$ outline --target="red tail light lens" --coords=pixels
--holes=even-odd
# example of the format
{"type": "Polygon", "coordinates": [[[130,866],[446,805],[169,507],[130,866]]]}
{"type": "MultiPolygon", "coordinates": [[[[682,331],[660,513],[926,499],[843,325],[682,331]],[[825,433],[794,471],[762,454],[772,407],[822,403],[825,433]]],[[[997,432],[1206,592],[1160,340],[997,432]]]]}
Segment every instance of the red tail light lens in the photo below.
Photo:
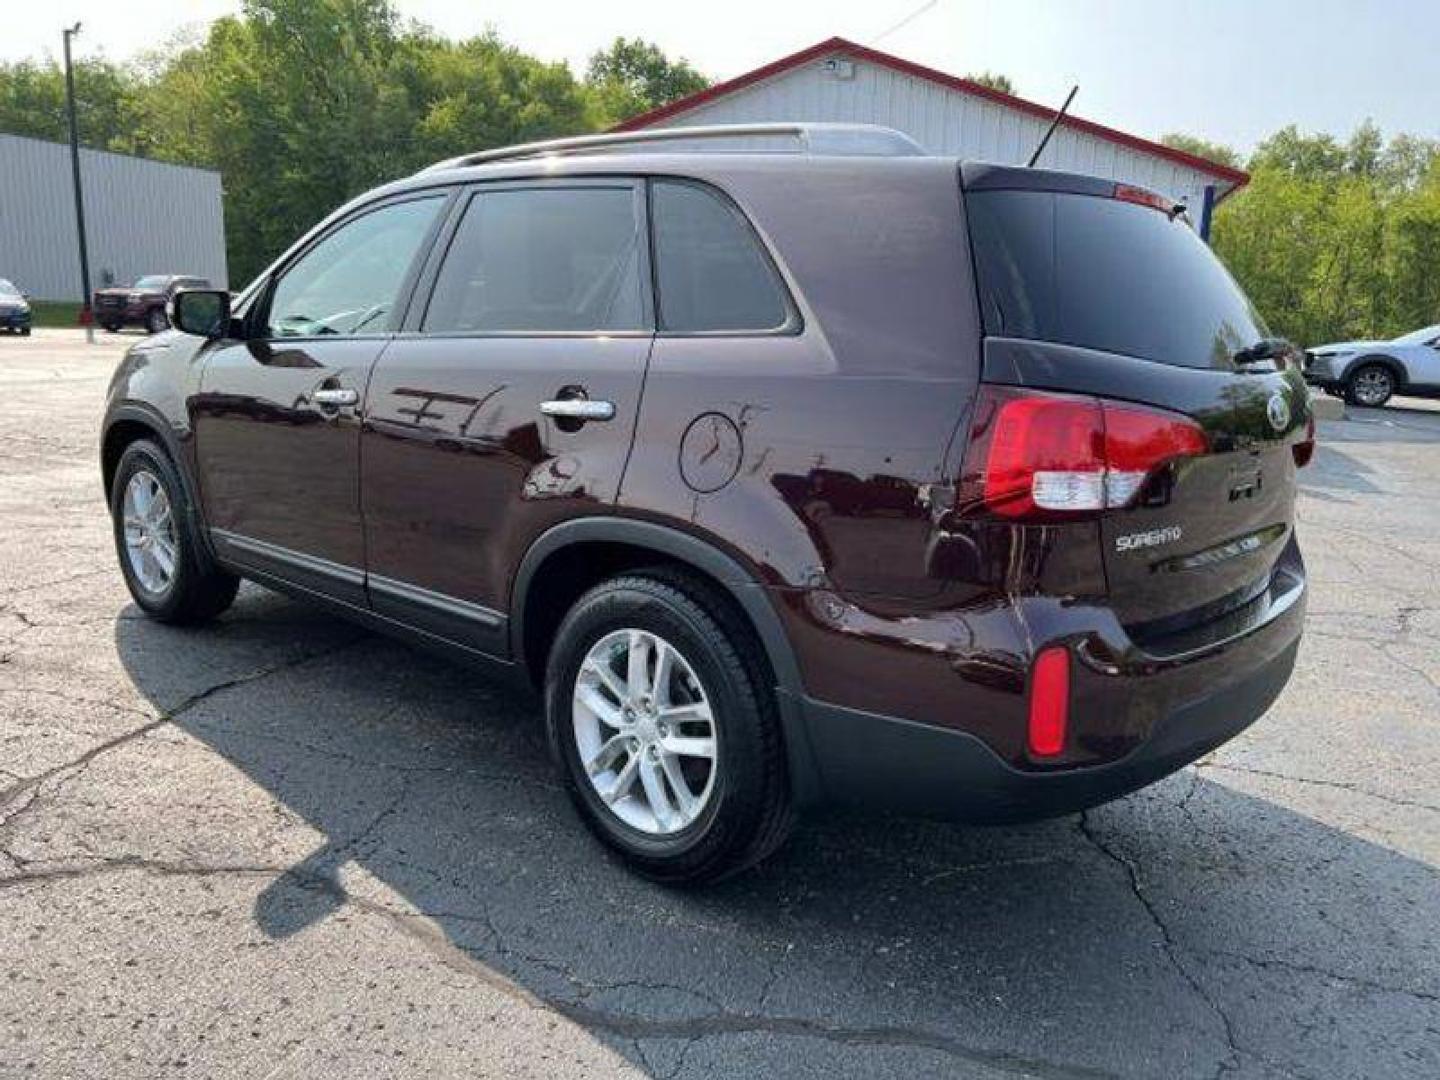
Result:
{"type": "Polygon", "coordinates": [[[1036,658],[1032,669],[1027,734],[1027,742],[1030,753],[1038,757],[1052,757],[1060,754],[1065,746],[1068,724],[1069,686],[1069,655],[1066,648],[1057,646],[1042,650],[1036,658]]]}
{"type": "Polygon", "coordinates": [[[1151,408],[1086,397],[982,386],[964,469],[965,484],[972,503],[977,497],[993,512],[1008,517],[1023,518],[1096,511],[1130,505],[1152,473],[1175,459],[1207,453],[1209,443],[1201,427],[1187,417],[1151,408]]]}
{"type": "Polygon", "coordinates": [[[1115,199],[1155,209],[1172,216],[1183,208],[1173,200],[1143,188],[1125,184],[1116,184],[1112,193],[1115,199]]]}
{"type": "Polygon", "coordinates": [[[1296,467],[1304,467],[1312,460],[1316,446],[1316,429],[1315,420],[1313,414],[1307,418],[1306,436],[1304,440],[1293,445],[1292,451],[1296,467]]]}

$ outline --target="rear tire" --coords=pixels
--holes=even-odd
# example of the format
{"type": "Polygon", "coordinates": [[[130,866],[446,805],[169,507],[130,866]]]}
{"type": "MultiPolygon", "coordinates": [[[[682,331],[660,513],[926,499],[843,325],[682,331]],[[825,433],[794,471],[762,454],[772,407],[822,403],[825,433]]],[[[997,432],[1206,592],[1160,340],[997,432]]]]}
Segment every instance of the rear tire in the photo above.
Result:
{"type": "Polygon", "coordinates": [[[545,704],[548,739],[569,793],[589,829],[642,876],[667,884],[692,885],[718,880],[759,862],[785,840],[793,820],[777,707],[764,660],[750,630],[706,582],[661,567],[603,581],[576,601],[558,630],[546,667],[545,704]],[[630,676],[626,641],[650,642],[638,680],[630,676]],[[703,742],[708,731],[711,756],[667,757],[669,747],[703,742]],[[609,678],[600,679],[596,661],[612,643],[617,650],[609,678]],[[654,681],[664,649],[672,650],[666,668],[672,681],[663,687],[654,681]],[[708,720],[681,719],[702,708],[708,720]],[[603,758],[607,746],[625,744],[603,758]],[[592,711],[582,701],[599,701],[592,711]]]}
{"type": "Polygon", "coordinates": [[[120,323],[110,322],[104,322],[102,325],[103,330],[108,333],[115,333],[119,331],[120,327],[120,323]]]}
{"type": "Polygon", "coordinates": [[[152,308],[146,317],[145,324],[148,333],[154,335],[162,332],[169,328],[169,322],[164,312],[158,308],[152,308]]]}
{"type": "Polygon", "coordinates": [[[31,335],[31,327],[25,327],[20,329],[20,335],[27,337],[31,335]]]}
{"type": "Polygon", "coordinates": [[[1347,380],[1345,391],[1346,400],[1353,405],[1377,408],[1384,406],[1393,394],[1395,389],[1395,378],[1393,373],[1386,365],[1378,363],[1366,363],[1357,368],[1347,380]]]}
{"type": "Polygon", "coordinates": [[[175,465],[159,443],[143,438],[127,446],[119,461],[112,484],[110,500],[114,538],[121,568],[131,595],[139,607],[158,621],[176,624],[198,623],[214,618],[232,605],[240,579],[216,566],[199,541],[196,518],[175,465]]]}

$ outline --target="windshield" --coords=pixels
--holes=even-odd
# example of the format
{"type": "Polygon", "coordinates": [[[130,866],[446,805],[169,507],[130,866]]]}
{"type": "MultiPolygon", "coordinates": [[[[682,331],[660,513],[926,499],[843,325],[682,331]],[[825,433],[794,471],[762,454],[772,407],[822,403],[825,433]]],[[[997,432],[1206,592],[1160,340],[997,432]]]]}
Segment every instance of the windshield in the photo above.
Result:
{"type": "Polygon", "coordinates": [[[152,275],[143,277],[136,282],[134,288],[139,289],[162,289],[167,285],[168,277],[161,275],[152,275]]]}
{"type": "Polygon", "coordinates": [[[985,330],[989,335],[1045,341],[1128,355],[1178,366],[1230,369],[1235,353],[1269,336],[1263,322],[1214,253],[1184,222],[1151,208],[1111,198],[1038,190],[984,190],[967,193],[966,200],[985,330]]]}
{"type": "Polygon", "coordinates": [[[1394,339],[1394,343],[1406,345],[1427,343],[1440,336],[1440,324],[1422,328],[1394,339]]]}
{"type": "Polygon", "coordinates": [[[20,290],[9,281],[5,279],[0,279],[0,295],[13,296],[21,296],[20,290]]]}

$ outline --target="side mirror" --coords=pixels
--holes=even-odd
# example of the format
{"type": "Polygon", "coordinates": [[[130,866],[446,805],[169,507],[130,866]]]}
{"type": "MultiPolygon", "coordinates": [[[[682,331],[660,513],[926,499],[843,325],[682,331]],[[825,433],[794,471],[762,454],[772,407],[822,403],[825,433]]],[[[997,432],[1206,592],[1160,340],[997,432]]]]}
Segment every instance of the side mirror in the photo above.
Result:
{"type": "Polygon", "coordinates": [[[218,290],[189,290],[183,289],[175,292],[168,303],[170,324],[183,332],[211,339],[216,339],[226,336],[230,326],[230,299],[228,293],[218,290]]]}

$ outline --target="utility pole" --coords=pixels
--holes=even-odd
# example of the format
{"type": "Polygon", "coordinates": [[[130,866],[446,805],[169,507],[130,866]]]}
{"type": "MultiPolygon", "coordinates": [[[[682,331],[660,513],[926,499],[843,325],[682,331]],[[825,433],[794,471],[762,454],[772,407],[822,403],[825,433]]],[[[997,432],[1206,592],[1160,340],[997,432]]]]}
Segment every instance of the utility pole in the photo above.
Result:
{"type": "Polygon", "coordinates": [[[77,22],[74,26],[63,31],[65,71],[73,182],[82,289],[82,301],[81,320],[86,329],[87,343],[94,344],[94,318],[91,306],[92,302],[79,151],[78,129],[71,50],[72,37],[79,34],[82,24],[77,22]]]}

